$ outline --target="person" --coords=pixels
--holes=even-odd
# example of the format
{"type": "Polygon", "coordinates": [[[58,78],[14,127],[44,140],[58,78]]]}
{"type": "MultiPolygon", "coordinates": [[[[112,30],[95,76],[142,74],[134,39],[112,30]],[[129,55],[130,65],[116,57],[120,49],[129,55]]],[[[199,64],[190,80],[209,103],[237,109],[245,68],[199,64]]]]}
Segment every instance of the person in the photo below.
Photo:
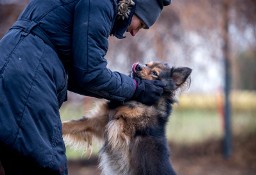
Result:
{"type": "Polygon", "coordinates": [[[159,16],[164,6],[170,5],[171,0],[83,0],[32,0],[27,6],[10,29],[0,41],[0,91],[1,95],[0,102],[0,161],[4,168],[6,175],[41,174],[68,174],[64,143],[62,138],[61,123],[59,109],[67,97],[67,90],[84,95],[107,99],[121,103],[130,100],[136,100],[150,106],[158,100],[163,91],[164,84],[158,81],[151,81],[134,79],[121,73],[112,71],[107,68],[107,61],[104,57],[108,49],[108,37],[112,35],[118,38],[122,39],[125,32],[129,32],[133,37],[141,28],[148,29],[153,25],[159,16]]]}

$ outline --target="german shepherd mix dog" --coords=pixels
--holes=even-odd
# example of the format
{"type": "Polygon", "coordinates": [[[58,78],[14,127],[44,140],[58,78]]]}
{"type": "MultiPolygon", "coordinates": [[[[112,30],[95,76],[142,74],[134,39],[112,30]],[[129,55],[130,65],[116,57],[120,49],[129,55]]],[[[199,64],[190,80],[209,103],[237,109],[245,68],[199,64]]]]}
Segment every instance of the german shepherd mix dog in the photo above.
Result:
{"type": "Polygon", "coordinates": [[[132,76],[149,80],[160,80],[166,84],[162,97],[154,105],[150,106],[145,105],[136,101],[131,101],[117,105],[110,102],[103,103],[96,112],[90,116],[86,116],[78,120],[72,120],[63,123],[63,135],[66,141],[67,137],[67,144],[76,145],[80,143],[85,142],[91,146],[93,136],[103,140],[104,144],[100,152],[100,165],[103,174],[108,175],[175,175],[175,173],[170,162],[169,155],[168,145],[165,133],[165,127],[172,109],[172,105],[175,101],[175,92],[190,79],[189,77],[192,71],[190,68],[184,67],[171,68],[166,64],[155,62],[151,62],[148,64],[143,65],[139,64],[134,64],[132,70],[132,76]]]}

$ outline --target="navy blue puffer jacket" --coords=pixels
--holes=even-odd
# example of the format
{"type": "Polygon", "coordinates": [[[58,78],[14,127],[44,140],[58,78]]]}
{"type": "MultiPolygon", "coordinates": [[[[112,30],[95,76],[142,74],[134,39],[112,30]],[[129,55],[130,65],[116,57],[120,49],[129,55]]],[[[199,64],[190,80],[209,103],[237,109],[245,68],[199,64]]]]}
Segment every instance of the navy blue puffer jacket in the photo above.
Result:
{"type": "MultiPolygon", "coordinates": [[[[121,25],[116,25],[117,5],[118,3],[114,0],[32,0],[28,5],[20,16],[18,20],[0,41],[0,159],[4,165],[15,162],[10,162],[5,158],[9,155],[2,149],[7,147],[13,152],[17,152],[19,156],[28,158],[41,167],[62,174],[67,174],[66,165],[65,148],[62,137],[61,128],[61,121],[59,115],[59,108],[66,97],[67,88],[70,90],[80,94],[104,98],[112,100],[123,101],[131,98],[135,90],[135,82],[129,77],[117,72],[113,72],[107,68],[107,62],[104,57],[108,49],[108,38],[112,33],[121,38],[130,21],[121,25]],[[117,26],[121,26],[120,30],[117,26]]],[[[18,172],[22,174],[22,170],[24,164],[18,172]]],[[[5,169],[10,172],[16,169],[5,169]]],[[[17,164],[23,161],[17,159],[17,164]]],[[[41,174],[37,172],[34,174],[41,174]]]]}
{"type": "Polygon", "coordinates": [[[60,58],[68,68],[70,84],[69,85],[69,89],[78,93],[86,95],[91,94],[89,95],[95,94],[97,96],[114,100],[123,101],[132,97],[135,89],[135,85],[132,79],[124,75],[117,72],[113,72],[106,68],[107,62],[104,57],[108,49],[108,38],[111,33],[115,21],[117,9],[117,3],[113,0],[104,0],[106,1],[96,0],[92,1],[88,0],[48,0],[40,1],[34,0],[28,7],[19,19],[36,21],[44,31],[56,48],[60,58]]]}

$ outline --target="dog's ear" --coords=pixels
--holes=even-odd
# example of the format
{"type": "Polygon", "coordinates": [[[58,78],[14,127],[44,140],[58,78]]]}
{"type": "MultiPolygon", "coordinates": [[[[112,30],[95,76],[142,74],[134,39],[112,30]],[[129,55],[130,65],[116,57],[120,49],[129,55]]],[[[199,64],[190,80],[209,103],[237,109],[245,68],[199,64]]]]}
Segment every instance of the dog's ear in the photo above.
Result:
{"type": "Polygon", "coordinates": [[[184,82],[186,82],[187,79],[190,75],[192,71],[192,69],[187,67],[180,67],[178,68],[172,68],[171,73],[171,77],[175,84],[176,85],[176,89],[180,87],[184,82]]]}

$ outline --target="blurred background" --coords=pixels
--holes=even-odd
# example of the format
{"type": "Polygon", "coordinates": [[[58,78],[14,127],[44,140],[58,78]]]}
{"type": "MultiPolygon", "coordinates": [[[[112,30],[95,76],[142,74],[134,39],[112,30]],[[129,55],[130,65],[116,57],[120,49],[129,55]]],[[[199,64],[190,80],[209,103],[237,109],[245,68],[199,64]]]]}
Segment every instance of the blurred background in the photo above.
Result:
{"type": "MultiPolygon", "coordinates": [[[[256,0],[173,0],[172,5],[165,8],[158,21],[151,29],[141,31],[134,37],[127,35],[125,39],[119,40],[113,37],[109,37],[109,51],[106,57],[109,63],[108,67],[114,71],[119,71],[123,73],[128,73],[133,63],[138,61],[144,63],[152,60],[166,62],[172,66],[187,66],[193,69],[190,88],[181,93],[179,101],[175,106],[167,128],[167,135],[170,146],[173,165],[179,175],[256,175],[256,169],[256,0]]],[[[100,144],[95,143],[92,155],[88,156],[83,149],[75,150],[67,148],[67,154],[69,162],[69,175],[96,175],[101,173],[97,166],[98,161],[97,156],[100,144]]],[[[89,111],[97,104],[97,99],[77,95],[69,92],[68,100],[61,109],[62,120],[77,119],[89,111]]],[[[5,34],[29,0],[0,0],[0,38],[5,34]]]]}

